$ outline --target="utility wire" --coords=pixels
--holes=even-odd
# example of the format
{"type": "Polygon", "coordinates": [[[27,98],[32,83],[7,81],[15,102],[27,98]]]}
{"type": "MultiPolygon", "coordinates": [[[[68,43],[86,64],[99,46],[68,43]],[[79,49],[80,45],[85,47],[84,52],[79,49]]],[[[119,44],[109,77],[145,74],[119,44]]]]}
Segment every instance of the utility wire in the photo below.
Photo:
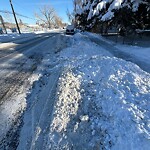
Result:
{"type": "MultiPolygon", "coordinates": [[[[22,17],[34,20],[35,20],[37,19],[31,18],[29,17],[15,12],[16,15],[22,17]]],[[[12,14],[13,16],[13,13],[9,11],[5,10],[0,10],[1,13],[12,14]]]]}
{"type": "MultiPolygon", "coordinates": [[[[20,8],[20,6],[23,10],[24,8],[24,7],[16,2],[17,1],[14,1],[12,2],[20,8]]],[[[35,19],[30,17],[24,16],[27,18],[34,20],[37,20],[35,19]]],[[[28,8],[27,10],[29,10],[28,8]]]]}

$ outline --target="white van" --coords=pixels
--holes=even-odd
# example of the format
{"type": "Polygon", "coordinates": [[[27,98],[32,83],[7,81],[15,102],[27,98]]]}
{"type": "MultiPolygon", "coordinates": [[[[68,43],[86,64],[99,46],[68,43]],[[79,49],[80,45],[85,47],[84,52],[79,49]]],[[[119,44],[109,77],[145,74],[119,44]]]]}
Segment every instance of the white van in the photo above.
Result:
{"type": "Polygon", "coordinates": [[[75,32],[75,30],[74,25],[68,25],[66,28],[66,34],[71,34],[72,36],[75,32]]]}

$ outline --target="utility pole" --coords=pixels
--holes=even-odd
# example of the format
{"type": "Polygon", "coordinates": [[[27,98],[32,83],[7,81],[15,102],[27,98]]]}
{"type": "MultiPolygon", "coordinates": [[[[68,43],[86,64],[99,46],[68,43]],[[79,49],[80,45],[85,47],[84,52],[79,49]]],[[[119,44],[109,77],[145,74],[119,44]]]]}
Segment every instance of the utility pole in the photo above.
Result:
{"type": "Polygon", "coordinates": [[[17,27],[19,34],[21,34],[19,26],[17,20],[14,9],[12,3],[12,2],[13,1],[9,0],[10,2],[10,3],[14,17],[17,27]]]}
{"type": "Polygon", "coordinates": [[[0,16],[0,20],[4,29],[6,34],[7,34],[7,31],[5,26],[4,21],[1,15],[0,16]]]}

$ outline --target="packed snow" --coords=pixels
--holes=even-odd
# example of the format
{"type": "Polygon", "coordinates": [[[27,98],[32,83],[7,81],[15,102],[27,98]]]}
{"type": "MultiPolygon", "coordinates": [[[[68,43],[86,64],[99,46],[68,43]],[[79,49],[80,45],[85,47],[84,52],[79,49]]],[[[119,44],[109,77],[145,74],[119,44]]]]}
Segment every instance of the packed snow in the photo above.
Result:
{"type": "MultiPolygon", "coordinates": [[[[42,63],[37,72],[35,72],[33,78],[30,78],[30,83],[34,82],[33,87],[22,96],[23,102],[20,106],[25,103],[27,104],[27,109],[24,113],[24,123],[21,129],[18,149],[75,149],[73,150],[80,149],[92,150],[101,149],[109,149],[113,150],[120,149],[147,150],[150,146],[150,74],[140,69],[137,65],[115,57],[103,48],[89,40],[89,36],[78,33],[73,36],[60,36],[57,44],[62,45],[53,53],[47,53],[43,59],[42,63]],[[66,48],[64,45],[66,39],[68,43],[66,48]]],[[[58,47],[54,43],[53,39],[47,41],[47,48],[51,50],[58,47]]]]}

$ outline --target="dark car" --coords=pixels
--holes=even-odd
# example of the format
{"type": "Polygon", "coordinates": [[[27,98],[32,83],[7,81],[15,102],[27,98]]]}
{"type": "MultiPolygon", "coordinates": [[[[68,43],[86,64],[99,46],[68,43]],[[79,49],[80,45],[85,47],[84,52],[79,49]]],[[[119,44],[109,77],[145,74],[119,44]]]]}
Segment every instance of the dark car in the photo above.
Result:
{"type": "Polygon", "coordinates": [[[74,25],[68,25],[66,28],[66,34],[71,34],[71,35],[75,34],[75,30],[74,25]]]}
{"type": "Polygon", "coordinates": [[[0,28],[0,34],[3,34],[3,30],[4,29],[0,28]]]}
{"type": "Polygon", "coordinates": [[[17,29],[15,28],[11,28],[12,33],[18,32],[17,31],[17,29]]]}

